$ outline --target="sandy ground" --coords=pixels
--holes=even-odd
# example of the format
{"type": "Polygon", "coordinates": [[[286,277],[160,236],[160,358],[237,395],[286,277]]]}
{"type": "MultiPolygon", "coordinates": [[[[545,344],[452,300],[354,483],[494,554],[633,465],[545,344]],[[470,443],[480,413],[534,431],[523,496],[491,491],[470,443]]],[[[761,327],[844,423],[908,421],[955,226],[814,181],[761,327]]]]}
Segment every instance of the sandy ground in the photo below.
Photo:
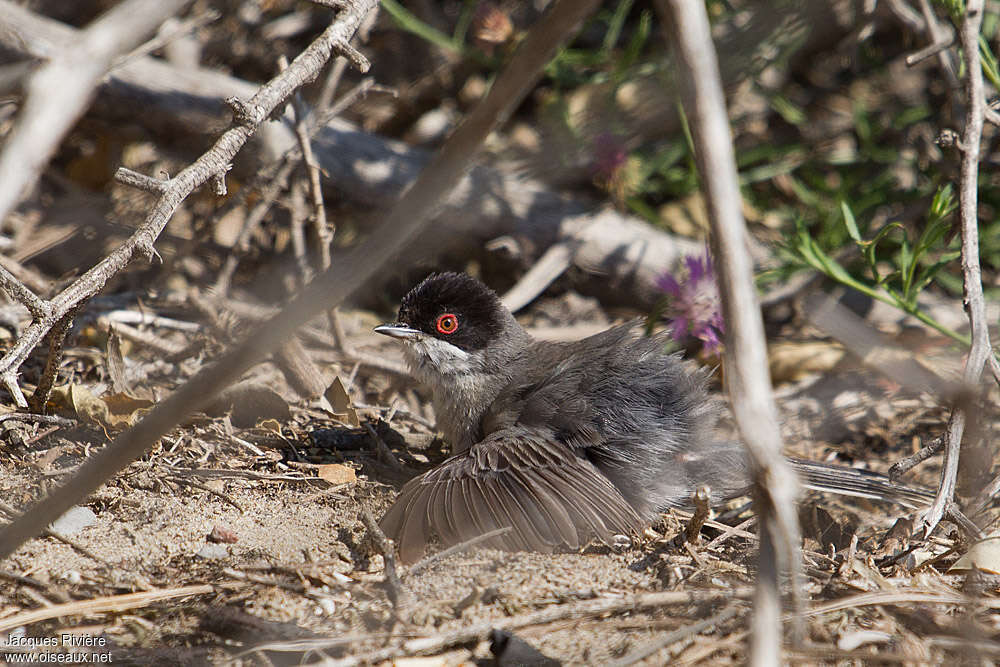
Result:
{"type": "MultiPolygon", "coordinates": [[[[697,545],[676,542],[687,521],[682,513],[665,514],[638,545],[619,553],[597,545],[579,554],[508,553],[471,549],[412,572],[400,567],[401,585],[386,583],[384,557],[360,515],[381,516],[401,483],[446,454],[423,418],[396,411],[390,424],[376,423],[376,431],[402,467],[380,455],[369,431],[318,418],[318,410],[292,402],[290,418],[237,429],[227,417],[195,419],[163,440],[157,449],[108,482],[85,504],[97,517],[65,543],[48,536],[32,540],[1,566],[5,582],[0,588],[0,645],[14,637],[54,638],[71,631],[107,644],[92,651],[118,664],[306,664],[327,658],[330,664],[364,664],[427,654],[430,661],[397,664],[543,664],[541,655],[568,664],[742,663],[746,658],[756,529],[750,512],[714,508],[732,530],[707,527],[697,545]],[[158,590],[169,597],[123,610],[112,603],[90,614],[71,608],[32,620],[23,614],[50,606],[158,590]],[[517,637],[503,650],[491,648],[490,629],[508,629],[517,637]],[[357,479],[332,483],[319,475],[331,463],[357,479]],[[200,593],[184,595],[184,587],[200,585],[200,593]]],[[[855,604],[853,595],[908,591],[953,591],[962,579],[946,571],[955,553],[915,573],[909,567],[958,545],[949,527],[927,543],[885,538],[899,512],[853,500],[822,498],[806,505],[805,595],[810,609],[837,599],[849,603],[806,618],[806,645],[789,655],[798,663],[885,659],[941,662],[963,649],[924,640],[928,636],[960,636],[952,606],[941,603],[855,604]]],[[[881,469],[941,425],[945,413],[926,398],[857,389],[874,384],[868,374],[850,371],[784,384],[780,391],[790,452],[822,460],[837,450],[842,461],[881,469]],[[832,420],[830,401],[841,406],[832,420]]],[[[99,428],[62,429],[0,458],[0,498],[18,510],[53,485],[109,437],[99,428]]],[[[386,395],[386,383],[357,376],[352,399],[376,406],[386,395]]],[[[385,409],[361,409],[363,421],[387,416],[385,409]]],[[[935,470],[918,469],[917,479],[933,484],[935,470]]],[[[984,611],[979,627],[996,626],[996,616],[984,611]]],[[[407,409],[420,416],[427,410],[419,400],[407,409]]],[[[56,653],[72,650],[63,643],[46,649],[56,653]]]]}

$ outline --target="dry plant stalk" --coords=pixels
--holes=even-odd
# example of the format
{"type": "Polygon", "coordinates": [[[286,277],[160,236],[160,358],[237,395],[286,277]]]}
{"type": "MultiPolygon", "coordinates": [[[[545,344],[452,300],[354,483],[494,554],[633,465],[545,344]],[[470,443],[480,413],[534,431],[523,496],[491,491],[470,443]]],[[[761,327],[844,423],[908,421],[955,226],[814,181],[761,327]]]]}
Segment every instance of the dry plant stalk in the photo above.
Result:
{"type": "MultiPolygon", "coordinates": [[[[747,250],[747,235],[724,94],[704,3],[687,0],[659,0],[656,4],[676,59],[679,86],[693,134],[702,189],[708,210],[712,242],[726,326],[725,364],[728,390],[735,420],[751,456],[754,470],[754,506],[761,525],[758,583],[751,623],[751,665],[777,665],[780,661],[782,637],[781,628],[780,575],[783,565],[791,572],[794,609],[800,608],[801,539],[795,507],[798,485],[794,474],[781,454],[781,435],[770,381],[762,318],[756,293],[752,261],[747,250]]],[[[792,623],[798,636],[801,618],[792,623]]]]}
{"type": "MultiPolygon", "coordinates": [[[[966,78],[964,89],[966,114],[961,146],[962,152],[959,188],[959,212],[961,227],[961,258],[964,300],[971,327],[971,345],[963,373],[963,382],[971,391],[978,387],[986,364],[993,355],[988,332],[979,258],[978,221],[978,177],[985,104],[984,87],[979,48],[979,39],[984,10],[984,0],[968,0],[959,33],[965,65],[966,78]]],[[[972,401],[960,401],[953,409],[947,428],[941,479],[934,502],[923,518],[924,533],[929,535],[945,514],[953,500],[956,483],[961,442],[972,401]]]]}

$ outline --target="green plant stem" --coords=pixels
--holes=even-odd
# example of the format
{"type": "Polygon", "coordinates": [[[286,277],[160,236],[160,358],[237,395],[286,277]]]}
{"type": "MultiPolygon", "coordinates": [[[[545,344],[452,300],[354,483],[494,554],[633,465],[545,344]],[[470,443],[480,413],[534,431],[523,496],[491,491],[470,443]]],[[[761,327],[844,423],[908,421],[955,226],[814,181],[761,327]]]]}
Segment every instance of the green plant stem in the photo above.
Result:
{"type": "Polygon", "coordinates": [[[826,275],[870,297],[896,308],[913,317],[942,334],[968,347],[972,343],[969,338],[941,324],[922,311],[908,306],[898,297],[893,293],[882,290],[878,290],[853,279],[846,281],[818,267],[814,267],[826,275]]]}
{"type": "Polygon", "coordinates": [[[412,33],[433,44],[462,55],[465,50],[461,42],[459,42],[421,20],[395,0],[382,0],[381,4],[383,9],[391,16],[402,29],[412,33]]]}

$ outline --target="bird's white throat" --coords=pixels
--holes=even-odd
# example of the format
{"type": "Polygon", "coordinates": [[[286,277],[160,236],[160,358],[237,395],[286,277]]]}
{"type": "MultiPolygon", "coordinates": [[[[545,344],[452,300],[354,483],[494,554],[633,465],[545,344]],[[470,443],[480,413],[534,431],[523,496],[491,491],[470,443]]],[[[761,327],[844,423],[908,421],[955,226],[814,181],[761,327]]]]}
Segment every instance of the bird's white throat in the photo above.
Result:
{"type": "Polygon", "coordinates": [[[447,342],[429,336],[406,343],[404,354],[412,373],[420,383],[431,390],[437,425],[451,445],[454,454],[469,448],[473,440],[472,427],[478,423],[480,415],[473,413],[473,407],[478,401],[470,400],[470,396],[479,396],[491,386],[491,375],[484,369],[482,356],[467,352],[447,342]]]}

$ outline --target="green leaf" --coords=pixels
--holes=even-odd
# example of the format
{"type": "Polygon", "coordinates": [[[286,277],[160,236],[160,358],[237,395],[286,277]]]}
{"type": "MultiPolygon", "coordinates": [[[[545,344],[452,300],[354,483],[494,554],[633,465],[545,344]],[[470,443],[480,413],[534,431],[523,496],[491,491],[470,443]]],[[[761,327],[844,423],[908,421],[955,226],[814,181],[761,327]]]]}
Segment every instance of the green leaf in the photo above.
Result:
{"type": "Polygon", "coordinates": [[[857,243],[862,243],[862,239],[857,226],[853,213],[848,205],[845,201],[841,200],[840,204],[841,210],[848,233],[853,240],[857,243]]]}
{"type": "Polygon", "coordinates": [[[605,34],[600,53],[603,58],[610,57],[611,52],[618,40],[623,26],[634,0],[620,0],[612,17],[608,24],[608,28],[605,34]]]}
{"type": "Polygon", "coordinates": [[[899,256],[898,267],[902,275],[902,288],[904,299],[908,299],[910,295],[910,289],[912,284],[912,280],[916,264],[908,238],[904,235],[901,243],[899,256]]]}
{"type": "Polygon", "coordinates": [[[953,197],[952,185],[948,183],[938,189],[932,201],[930,212],[932,218],[942,218],[954,211],[957,205],[953,197]]]}
{"type": "Polygon", "coordinates": [[[1000,88],[1000,71],[998,71],[998,65],[997,60],[991,50],[988,42],[983,35],[980,34],[978,40],[983,72],[995,88],[1000,88]]]}
{"type": "Polygon", "coordinates": [[[961,255],[961,251],[953,251],[943,255],[933,264],[925,268],[919,273],[915,283],[915,293],[917,294],[933,281],[937,274],[961,255]]]}
{"type": "Polygon", "coordinates": [[[638,26],[634,31],[633,35],[623,52],[618,65],[616,69],[619,76],[623,76],[626,70],[634,65],[638,59],[643,49],[648,41],[652,31],[652,16],[650,10],[645,10],[641,13],[638,26]]]}

